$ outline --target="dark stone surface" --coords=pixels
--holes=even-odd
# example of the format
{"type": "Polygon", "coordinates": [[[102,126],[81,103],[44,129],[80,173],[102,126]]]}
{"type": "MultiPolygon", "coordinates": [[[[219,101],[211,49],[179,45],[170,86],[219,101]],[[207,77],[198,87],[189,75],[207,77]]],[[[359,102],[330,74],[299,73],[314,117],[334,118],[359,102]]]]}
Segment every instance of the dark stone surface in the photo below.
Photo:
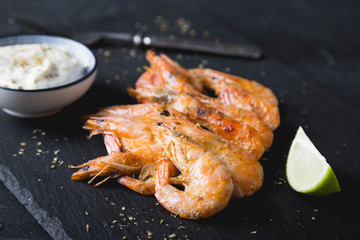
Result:
{"type": "Polygon", "coordinates": [[[231,202],[227,208],[210,219],[193,221],[173,217],[159,205],[154,197],[139,195],[111,181],[97,188],[93,188],[85,182],[75,182],[69,179],[74,170],[67,168],[68,164],[78,164],[106,153],[100,136],[88,140],[86,131],[82,129],[81,115],[93,113],[100,107],[118,104],[135,103],[127,94],[126,88],[134,84],[146,62],[144,58],[145,50],[118,46],[97,46],[92,49],[99,59],[99,73],[94,85],[84,97],[54,116],[38,119],[19,119],[0,112],[0,178],[2,182],[0,186],[0,238],[65,239],[121,239],[125,236],[129,239],[146,239],[149,230],[155,239],[167,238],[174,233],[178,239],[357,239],[360,235],[358,177],[360,173],[358,157],[360,124],[359,119],[360,67],[360,26],[360,1],[312,1],[306,0],[274,1],[159,1],[13,1],[5,0],[0,2],[0,34],[4,35],[27,32],[8,23],[9,18],[19,16],[37,21],[60,31],[95,30],[124,31],[141,31],[164,35],[202,39],[212,41],[218,39],[224,42],[252,44],[261,48],[266,57],[258,61],[170,51],[164,52],[187,67],[205,66],[256,80],[273,90],[280,100],[281,125],[275,132],[274,144],[263,160],[265,179],[263,188],[251,197],[231,202]],[[342,191],[337,194],[320,198],[301,195],[292,190],[286,182],[285,170],[286,156],[296,130],[301,125],[330,164],[338,178],[342,191]],[[51,162],[56,155],[64,164],[53,169],[51,162]],[[179,24],[184,20],[190,29],[180,29],[179,24]],[[109,57],[103,56],[106,49],[112,53],[109,57]],[[27,146],[21,146],[20,142],[26,142],[27,146]],[[37,149],[42,149],[38,157],[37,149]],[[22,148],[24,153],[19,155],[22,148]]]}

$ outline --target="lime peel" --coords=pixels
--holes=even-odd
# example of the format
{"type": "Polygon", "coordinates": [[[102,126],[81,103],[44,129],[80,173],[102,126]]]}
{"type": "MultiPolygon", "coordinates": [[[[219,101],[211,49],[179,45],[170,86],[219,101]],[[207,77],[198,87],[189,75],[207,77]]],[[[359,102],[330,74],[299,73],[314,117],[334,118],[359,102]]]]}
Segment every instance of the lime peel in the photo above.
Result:
{"type": "Polygon", "coordinates": [[[325,157],[319,152],[300,126],[290,148],[287,160],[286,169],[286,173],[287,179],[290,185],[295,191],[316,196],[325,196],[340,191],[340,187],[337,179],[331,167],[326,161],[325,157]]]}

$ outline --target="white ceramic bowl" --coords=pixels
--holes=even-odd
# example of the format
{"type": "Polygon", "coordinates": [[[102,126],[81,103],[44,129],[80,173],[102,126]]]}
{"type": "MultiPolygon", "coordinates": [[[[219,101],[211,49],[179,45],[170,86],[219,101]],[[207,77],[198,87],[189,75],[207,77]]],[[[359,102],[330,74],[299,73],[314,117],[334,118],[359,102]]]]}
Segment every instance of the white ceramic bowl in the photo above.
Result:
{"type": "Polygon", "coordinates": [[[84,95],[94,82],[97,72],[97,62],[96,58],[89,48],[78,42],[62,37],[42,35],[14,35],[0,38],[0,46],[3,46],[19,44],[32,44],[34,43],[47,44],[51,46],[65,46],[70,55],[75,58],[86,66],[84,73],[82,77],[66,84],[44,89],[30,90],[20,90],[0,87],[0,107],[5,112],[11,115],[19,117],[41,117],[50,115],[55,113],[72,103],[84,95]]]}

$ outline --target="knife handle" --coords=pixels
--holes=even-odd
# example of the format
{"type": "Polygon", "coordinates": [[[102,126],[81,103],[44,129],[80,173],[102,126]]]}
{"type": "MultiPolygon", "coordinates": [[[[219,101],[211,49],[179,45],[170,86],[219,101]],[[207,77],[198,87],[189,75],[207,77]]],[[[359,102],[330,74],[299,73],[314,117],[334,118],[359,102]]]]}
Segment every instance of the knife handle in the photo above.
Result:
{"type": "Polygon", "coordinates": [[[197,52],[202,52],[219,55],[228,56],[248,58],[258,59],[262,57],[262,53],[259,48],[247,45],[236,44],[220,43],[215,43],[203,41],[195,40],[193,39],[189,40],[174,38],[176,39],[170,39],[167,37],[146,36],[142,40],[142,44],[146,46],[162,48],[169,48],[179,50],[183,50],[197,52]]]}

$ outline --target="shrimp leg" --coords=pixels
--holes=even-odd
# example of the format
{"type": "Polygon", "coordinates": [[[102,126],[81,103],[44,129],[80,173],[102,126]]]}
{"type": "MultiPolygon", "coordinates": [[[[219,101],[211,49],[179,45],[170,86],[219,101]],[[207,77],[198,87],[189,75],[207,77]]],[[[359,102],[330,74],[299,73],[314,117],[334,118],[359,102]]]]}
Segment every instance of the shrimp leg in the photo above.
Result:
{"type": "Polygon", "coordinates": [[[145,181],[140,180],[133,177],[127,176],[123,176],[119,178],[118,181],[121,185],[125,186],[134,191],[141,194],[146,195],[153,195],[155,192],[155,185],[153,177],[145,181]]]}
{"type": "MultiPolygon", "coordinates": [[[[151,172],[152,167],[146,168],[148,167],[143,167],[138,177],[138,179],[133,177],[127,176],[121,176],[118,180],[119,183],[125,186],[138,193],[145,195],[151,195],[155,194],[155,181],[152,171],[151,172]]],[[[185,182],[184,180],[179,177],[171,177],[170,179],[170,183],[183,186],[185,182]]],[[[178,172],[178,171],[170,161],[169,167],[170,169],[170,176],[175,176],[178,172]]]]}

